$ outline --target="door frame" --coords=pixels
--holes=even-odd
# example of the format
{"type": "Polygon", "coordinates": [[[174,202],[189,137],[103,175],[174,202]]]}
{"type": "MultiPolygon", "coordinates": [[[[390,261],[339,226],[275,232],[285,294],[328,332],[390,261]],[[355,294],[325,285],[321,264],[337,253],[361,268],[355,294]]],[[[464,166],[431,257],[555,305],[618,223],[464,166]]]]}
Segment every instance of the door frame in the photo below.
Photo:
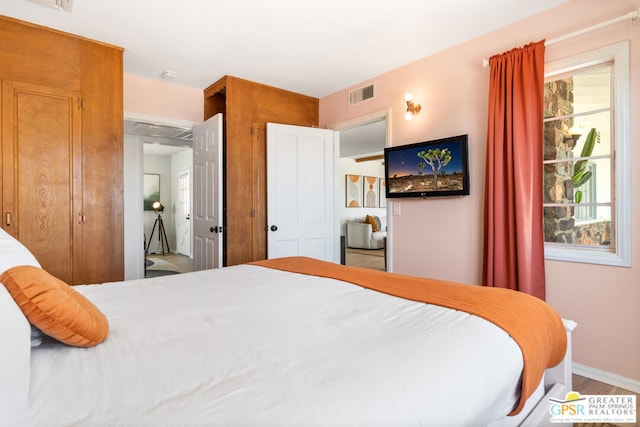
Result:
{"type": "Polygon", "coordinates": [[[176,211],[174,217],[174,228],[176,231],[176,252],[187,256],[191,259],[193,259],[193,233],[191,225],[191,214],[193,210],[193,181],[191,168],[187,169],[181,169],[176,171],[175,182],[172,184],[176,185],[176,191],[174,204],[176,205],[176,211]],[[181,177],[186,175],[189,187],[188,190],[189,195],[188,206],[188,215],[189,219],[186,220],[189,225],[189,234],[188,255],[180,251],[180,247],[178,243],[180,239],[178,232],[179,228],[178,223],[185,220],[180,218],[179,206],[180,198],[179,193],[180,189],[179,184],[181,177]]]}
{"type": "MultiPolygon", "coordinates": [[[[385,147],[390,147],[392,142],[391,123],[391,108],[381,110],[351,119],[331,124],[326,128],[337,131],[350,129],[365,125],[382,120],[384,120],[386,126],[385,147]]],[[[393,272],[393,232],[393,221],[392,210],[393,202],[388,200],[386,209],[387,221],[387,271],[393,272]]],[[[336,179],[340,179],[340,171],[336,169],[336,179]]],[[[338,199],[337,207],[344,201],[338,199]]],[[[340,239],[340,231],[338,231],[338,242],[340,239]]]]}
{"type": "MultiPolygon", "coordinates": [[[[143,181],[144,167],[143,142],[141,137],[134,136],[137,140],[134,147],[132,139],[125,138],[131,134],[125,134],[124,149],[124,163],[123,172],[125,176],[123,189],[124,195],[124,204],[123,208],[124,220],[124,240],[125,280],[144,278],[144,257],[143,242],[144,228],[143,193],[143,181]]],[[[123,120],[138,121],[192,129],[195,122],[185,120],[125,111],[123,120]]]]}

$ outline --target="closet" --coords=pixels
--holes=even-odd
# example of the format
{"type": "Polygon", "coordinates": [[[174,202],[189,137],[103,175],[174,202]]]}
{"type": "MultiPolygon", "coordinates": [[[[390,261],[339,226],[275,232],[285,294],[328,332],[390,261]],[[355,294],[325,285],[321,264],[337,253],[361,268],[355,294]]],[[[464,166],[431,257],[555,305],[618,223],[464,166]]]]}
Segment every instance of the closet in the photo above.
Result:
{"type": "Polygon", "coordinates": [[[0,15],[0,80],[2,91],[0,102],[0,201],[2,209],[2,227],[19,240],[34,254],[44,269],[70,284],[93,283],[122,280],[124,275],[123,238],[123,140],[122,49],[0,15]]]}
{"type": "Polygon", "coordinates": [[[317,127],[319,119],[319,99],[230,76],[225,76],[204,90],[204,120],[208,119],[218,113],[222,113],[224,118],[224,235],[224,265],[233,265],[267,258],[266,127],[267,122],[313,127],[317,127]]]}

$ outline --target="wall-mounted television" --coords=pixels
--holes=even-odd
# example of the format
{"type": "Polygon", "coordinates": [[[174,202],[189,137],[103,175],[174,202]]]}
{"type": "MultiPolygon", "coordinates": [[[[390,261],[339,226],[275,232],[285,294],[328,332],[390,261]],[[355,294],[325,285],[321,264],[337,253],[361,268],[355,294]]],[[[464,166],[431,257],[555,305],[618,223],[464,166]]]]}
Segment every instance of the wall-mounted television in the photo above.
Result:
{"type": "Polygon", "coordinates": [[[385,148],[384,153],[386,188],[386,198],[393,198],[454,196],[469,195],[468,148],[468,135],[462,135],[435,140],[427,141],[406,145],[385,148]]]}

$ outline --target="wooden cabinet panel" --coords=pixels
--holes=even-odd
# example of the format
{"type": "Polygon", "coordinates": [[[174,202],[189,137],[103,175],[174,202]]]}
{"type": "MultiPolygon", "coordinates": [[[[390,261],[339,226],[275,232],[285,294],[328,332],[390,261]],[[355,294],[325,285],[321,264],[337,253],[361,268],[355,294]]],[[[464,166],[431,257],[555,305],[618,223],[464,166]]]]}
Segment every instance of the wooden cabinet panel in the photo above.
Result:
{"type": "MultiPolygon", "coordinates": [[[[267,202],[266,149],[266,126],[255,124],[253,128],[252,159],[252,163],[254,166],[253,183],[252,188],[253,191],[252,204],[258,210],[262,207],[266,210],[267,202]]],[[[253,258],[257,260],[267,259],[267,243],[268,227],[266,214],[256,214],[252,221],[253,231],[253,258]]]]}
{"type": "Polygon", "coordinates": [[[0,160],[2,167],[0,194],[3,214],[9,211],[14,219],[11,225],[1,225],[33,250],[45,268],[72,284],[93,283],[122,280],[124,276],[123,195],[123,90],[122,49],[6,17],[0,16],[0,79],[10,90],[2,90],[2,126],[0,160]],[[32,94],[15,101],[13,93],[15,88],[32,94]]]}
{"type": "Polygon", "coordinates": [[[30,82],[51,87],[69,88],[75,90],[80,90],[80,78],[79,74],[80,62],[80,39],[58,31],[52,30],[4,16],[0,16],[0,77],[11,80],[30,82]]]}
{"type": "Polygon", "coordinates": [[[81,154],[80,137],[81,126],[78,104],[81,96],[78,92],[4,80],[2,85],[3,95],[2,109],[3,113],[3,209],[12,219],[4,228],[16,237],[36,256],[42,267],[55,276],[69,283],[73,283],[74,236],[81,230],[74,231],[82,202],[81,182],[78,178],[81,166],[76,159],[81,154]]]}
{"type": "Polygon", "coordinates": [[[84,102],[82,124],[82,137],[84,150],[82,155],[83,211],[85,218],[83,236],[82,268],[76,278],[76,283],[99,283],[124,279],[124,249],[123,148],[123,88],[122,51],[99,44],[84,42],[81,51],[81,85],[84,102]]]}
{"type": "Polygon", "coordinates": [[[204,90],[204,120],[221,111],[225,116],[225,265],[233,265],[267,258],[267,222],[266,209],[267,205],[266,184],[266,123],[270,122],[312,127],[317,126],[319,118],[318,99],[230,76],[225,76],[204,90]]]}

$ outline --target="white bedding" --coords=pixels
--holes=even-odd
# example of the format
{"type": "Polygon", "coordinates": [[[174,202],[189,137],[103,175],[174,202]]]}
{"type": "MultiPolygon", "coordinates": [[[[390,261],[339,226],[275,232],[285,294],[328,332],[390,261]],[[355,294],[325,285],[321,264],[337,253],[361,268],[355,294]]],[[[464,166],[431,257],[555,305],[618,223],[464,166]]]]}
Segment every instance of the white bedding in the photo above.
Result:
{"type": "Polygon", "coordinates": [[[431,305],[400,299],[336,280],[284,272],[256,266],[243,265],[214,270],[110,284],[74,287],[97,305],[110,321],[110,335],[104,343],[90,348],[75,348],[47,340],[31,353],[30,412],[33,426],[322,426],[465,426],[485,425],[508,414],[518,401],[520,376],[523,364],[519,347],[503,330],[478,317],[431,305]]]}

